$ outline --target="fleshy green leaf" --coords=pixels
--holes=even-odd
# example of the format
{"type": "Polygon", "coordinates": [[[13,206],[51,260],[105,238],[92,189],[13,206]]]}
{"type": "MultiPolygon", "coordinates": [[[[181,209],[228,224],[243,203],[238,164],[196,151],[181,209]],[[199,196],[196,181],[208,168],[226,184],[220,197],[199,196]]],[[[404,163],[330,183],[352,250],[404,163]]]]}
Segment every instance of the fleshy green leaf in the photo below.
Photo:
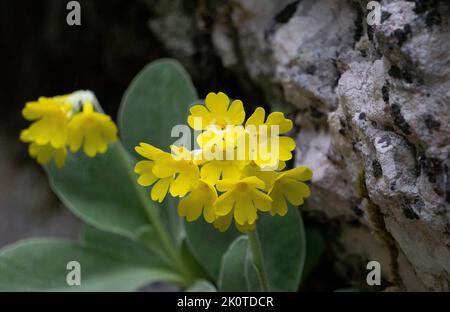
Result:
{"type": "Polygon", "coordinates": [[[192,286],[187,289],[186,288],[186,292],[217,292],[217,290],[214,285],[209,282],[205,280],[197,280],[192,286]]]}
{"type": "Polygon", "coordinates": [[[150,225],[146,215],[145,209],[154,209],[144,190],[137,185],[136,178],[133,172],[130,160],[120,144],[115,144],[110,146],[105,154],[90,158],[80,152],[76,154],[69,154],[65,166],[60,169],[52,164],[46,167],[52,189],[70,210],[88,224],[103,230],[135,238],[142,232],[146,230],[150,225]]]}
{"type": "Polygon", "coordinates": [[[221,233],[210,224],[206,223],[201,217],[198,221],[187,223],[186,221],[185,225],[187,242],[192,253],[214,281],[217,281],[219,276],[222,257],[230,245],[239,235],[239,234],[232,225],[226,232],[221,233]]]}
{"type": "Polygon", "coordinates": [[[149,266],[169,269],[166,262],[161,259],[159,255],[154,252],[154,249],[150,249],[143,241],[131,239],[130,238],[113,233],[102,231],[90,226],[85,226],[84,229],[82,239],[81,239],[83,246],[104,252],[112,255],[116,258],[145,266],[149,266]]]}
{"type": "Polygon", "coordinates": [[[276,216],[272,216],[269,214],[261,214],[257,222],[257,228],[261,244],[263,256],[263,260],[269,283],[269,287],[271,291],[285,291],[290,292],[297,291],[300,281],[305,261],[306,251],[306,243],[303,223],[298,208],[289,206],[288,213],[284,217],[276,216]]]}
{"type": "Polygon", "coordinates": [[[240,236],[231,244],[223,256],[221,265],[221,269],[218,282],[218,287],[220,291],[230,292],[233,291],[248,291],[245,268],[247,259],[248,239],[246,236],[240,236]]]}
{"type": "Polygon", "coordinates": [[[48,239],[35,239],[17,243],[0,251],[0,291],[131,291],[147,284],[159,281],[166,281],[179,282],[179,277],[165,270],[145,266],[140,263],[127,261],[111,253],[97,250],[75,243],[60,240],[48,239]],[[67,282],[67,275],[71,270],[67,270],[67,264],[72,261],[77,261],[80,265],[81,285],[69,286],[67,282]]]}
{"type": "Polygon", "coordinates": [[[307,278],[309,274],[319,262],[321,257],[325,250],[326,246],[325,238],[319,230],[315,228],[307,227],[305,231],[306,242],[307,248],[305,263],[303,272],[302,277],[302,282],[307,278]]]}
{"type": "Polygon", "coordinates": [[[177,125],[187,125],[188,108],[193,101],[197,99],[197,94],[189,76],[183,68],[177,61],[168,59],[161,59],[146,66],[136,77],[132,82],[126,91],[121,104],[118,120],[125,148],[133,155],[135,154],[134,148],[141,142],[146,142],[164,150],[168,151],[169,145],[173,144],[175,139],[171,137],[172,128],[177,125]]]}

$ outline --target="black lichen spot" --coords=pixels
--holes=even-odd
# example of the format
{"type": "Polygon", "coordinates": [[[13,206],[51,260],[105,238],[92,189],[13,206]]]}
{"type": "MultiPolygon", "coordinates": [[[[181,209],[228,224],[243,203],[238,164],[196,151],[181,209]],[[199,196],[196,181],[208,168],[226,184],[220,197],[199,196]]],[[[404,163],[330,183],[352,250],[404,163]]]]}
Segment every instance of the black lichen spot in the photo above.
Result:
{"type": "Polygon", "coordinates": [[[338,132],[343,136],[346,136],[346,132],[344,128],[340,128],[338,132]]]}
{"type": "Polygon", "coordinates": [[[442,21],[440,13],[436,10],[434,9],[427,13],[425,20],[425,22],[428,27],[432,27],[434,25],[441,25],[442,21]]]}
{"type": "Polygon", "coordinates": [[[433,158],[426,158],[423,154],[418,157],[418,163],[419,161],[421,171],[427,176],[430,183],[434,183],[438,182],[436,177],[442,172],[442,165],[439,159],[433,158]]]}
{"type": "Polygon", "coordinates": [[[279,23],[280,23],[284,24],[288,22],[295,13],[297,9],[298,3],[299,5],[300,0],[298,0],[289,4],[275,15],[275,20],[279,23]]]}
{"type": "Polygon", "coordinates": [[[410,126],[409,125],[406,121],[401,113],[401,111],[400,107],[397,103],[393,103],[391,106],[391,116],[393,119],[395,124],[404,134],[409,135],[411,134],[410,126]]]}
{"type": "Polygon", "coordinates": [[[363,112],[360,113],[358,118],[360,119],[358,120],[366,120],[366,114],[363,112]]]}
{"type": "Polygon", "coordinates": [[[427,128],[431,131],[436,130],[438,131],[439,130],[441,125],[440,121],[436,120],[432,115],[428,114],[425,117],[425,124],[427,128]]]}
{"type": "Polygon", "coordinates": [[[389,70],[388,73],[391,77],[398,79],[401,79],[402,77],[401,75],[401,71],[399,67],[395,65],[392,65],[389,70]]]}
{"type": "Polygon", "coordinates": [[[409,207],[404,207],[403,210],[403,214],[404,214],[406,218],[413,220],[415,219],[419,219],[419,216],[409,207]]]}
{"type": "Polygon", "coordinates": [[[396,181],[392,181],[390,184],[390,189],[391,191],[395,191],[396,189],[396,181]]]}
{"type": "Polygon", "coordinates": [[[382,92],[382,97],[385,103],[389,103],[389,92],[388,87],[385,83],[385,86],[384,84],[381,90],[382,92]]]}
{"type": "Polygon", "coordinates": [[[383,148],[386,148],[390,146],[391,144],[391,137],[388,135],[383,135],[378,141],[377,143],[379,144],[383,144],[383,143],[385,144],[381,147],[383,148]]]}
{"type": "Polygon", "coordinates": [[[388,19],[389,19],[392,14],[391,13],[386,11],[382,11],[381,18],[381,23],[382,23],[388,19]]]}
{"type": "Polygon", "coordinates": [[[377,178],[381,177],[383,173],[382,168],[380,162],[376,159],[372,161],[372,167],[373,173],[375,178],[377,178]]]}
{"type": "Polygon", "coordinates": [[[305,72],[310,75],[314,75],[317,69],[315,65],[314,64],[310,64],[312,65],[308,65],[305,69],[305,72]]]}
{"type": "Polygon", "coordinates": [[[397,40],[397,44],[401,47],[403,44],[408,38],[408,36],[411,32],[411,27],[408,23],[407,25],[405,25],[403,29],[396,29],[393,34],[393,35],[397,40]]]}

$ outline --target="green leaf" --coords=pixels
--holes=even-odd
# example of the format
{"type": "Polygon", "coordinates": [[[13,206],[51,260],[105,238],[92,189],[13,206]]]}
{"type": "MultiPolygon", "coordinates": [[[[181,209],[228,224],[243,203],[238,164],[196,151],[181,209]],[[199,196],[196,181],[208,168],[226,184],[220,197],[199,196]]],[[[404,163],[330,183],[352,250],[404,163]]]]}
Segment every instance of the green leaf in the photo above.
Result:
{"type": "Polygon", "coordinates": [[[303,272],[302,277],[302,282],[307,278],[309,274],[319,262],[321,257],[324,252],[326,248],[326,244],[325,239],[322,233],[318,229],[310,227],[306,227],[305,233],[307,249],[305,263],[303,272]]]}
{"type": "Polygon", "coordinates": [[[208,224],[200,217],[198,221],[188,223],[185,221],[186,237],[189,248],[199,262],[214,281],[217,281],[219,277],[221,263],[223,254],[225,253],[230,245],[239,235],[233,226],[227,231],[223,233],[214,228],[212,224],[208,224]]]}
{"type": "Polygon", "coordinates": [[[205,280],[197,280],[192,286],[187,289],[186,288],[186,292],[217,292],[217,290],[214,285],[209,282],[205,280]]]}
{"type": "Polygon", "coordinates": [[[90,158],[80,152],[76,154],[69,154],[65,166],[60,169],[52,164],[46,167],[52,189],[70,210],[88,224],[103,230],[131,237],[136,238],[150,226],[144,209],[153,209],[144,189],[138,186],[131,165],[130,160],[120,144],[112,144],[105,154],[90,158]]]}
{"type": "Polygon", "coordinates": [[[263,260],[269,283],[269,287],[271,291],[281,291],[292,292],[297,291],[300,281],[305,261],[306,251],[306,243],[303,223],[298,208],[289,206],[288,212],[284,217],[276,216],[272,216],[269,214],[261,214],[257,222],[257,228],[261,244],[263,256],[263,260]]]}
{"type": "Polygon", "coordinates": [[[110,254],[116,258],[121,259],[127,262],[133,263],[145,266],[157,267],[169,270],[170,269],[165,261],[157,254],[140,240],[136,240],[113,233],[102,231],[90,226],[85,226],[81,239],[83,246],[98,250],[110,254]]]}
{"type": "Polygon", "coordinates": [[[228,292],[235,291],[239,292],[248,291],[247,284],[245,266],[247,261],[248,239],[246,236],[240,236],[231,244],[223,256],[222,260],[220,273],[218,283],[218,287],[220,291],[228,292]]]}
{"type": "Polygon", "coordinates": [[[145,266],[141,264],[128,262],[114,254],[100,251],[75,243],[60,240],[48,239],[35,239],[17,243],[0,251],[0,291],[131,291],[150,283],[161,281],[179,282],[179,277],[168,271],[145,266]],[[67,268],[67,264],[72,261],[77,261],[80,265],[81,286],[68,286],[67,281],[67,275],[71,270],[67,268]]]}
{"type": "Polygon", "coordinates": [[[122,100],[118,120],[125,148],[133,155],[135,154],[134,148],[141,142],[146,142],[167,151],[174,140],[171,136],[171,131],[174,126],[187,124],[188,109],[191,103],[197,99],[197,94],[189,76],[183,68],[177,61],[168,59],[162,59],[151,63],[144,68],[134,79],[126,91],[122,100]]]}

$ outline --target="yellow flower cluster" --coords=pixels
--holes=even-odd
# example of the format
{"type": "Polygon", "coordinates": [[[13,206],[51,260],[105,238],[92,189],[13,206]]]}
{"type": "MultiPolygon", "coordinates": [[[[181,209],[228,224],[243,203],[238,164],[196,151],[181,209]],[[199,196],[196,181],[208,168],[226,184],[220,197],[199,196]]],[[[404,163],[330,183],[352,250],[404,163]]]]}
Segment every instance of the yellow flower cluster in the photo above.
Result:
{"type": "Polygon", "coordinates": [[[268,212],[272,215],[284,216],[287,212],[287,201],[295,206],[301,205],[310,194],[310,189],[304,182],[312,178],[312,172],[304,166],[284,171],[285,161],[292,159],[292,152],[295,148],[295,141],[287,136],[281,136],[292,130],[292,122],[279,112],[274,112],[265,117],[265,111],[260,106],[245,122],[245,113],[242,102],[238,100],[231,101],[224,93],[208,93],[204,105],[195,105],[191,107],[187,122],[195,130],[200,130],[201,134],[196,138],[201,149],[190,151],[184,147],[171,146],[171,154],[146,143],[141,143],[135,148],[137,153],[146,158],[135,165],[135,172],[139,175],[137,183],[144,187],[152,186],[150,194],[152,200],[162,202],[168,193],[174,197],[181,197],[178,207],[178,213],[190,222],[198,219],[202,214],[207,223],[211,223],[222,232],[227,230],[234,219],[236,227],[244,233],[254,229],[259,212],[268,212]],[[269,151],[269,158],[249,143],[256,140],[258,146],[265,146],[269,151]],[[217,157],[210,157],[211,152],[217,157]],[[246,143],[240,148],[241,142],[246,143]]]}
{"type": "Polygon", "coordinates": [[[67,145],[72,153],[77,152],[82,146],[86,155],[93,157],[98,153],[105,153],[109,143],[117,141],[117,128],[110,117],[94,110],[95,95],[88,91],[79,91],[68,95],[52,97],[53,98],[41,97],[36,101],[26,103],[22,113],[25,119],[33,122],[29,127],[21,132],[20,139],[24,142],[29,143],[29,153],[31,157],[36,158],[38,163],[43,165],[49,162],[53,159],[58,167],[62,167],[67,157],[67,145]]]}

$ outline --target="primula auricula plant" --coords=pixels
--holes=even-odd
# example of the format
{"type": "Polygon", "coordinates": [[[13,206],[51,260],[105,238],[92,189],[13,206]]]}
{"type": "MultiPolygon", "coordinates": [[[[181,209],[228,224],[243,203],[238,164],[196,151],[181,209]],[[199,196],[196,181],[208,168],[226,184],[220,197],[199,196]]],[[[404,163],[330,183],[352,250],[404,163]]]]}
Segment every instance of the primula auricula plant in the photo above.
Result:
{"type": "Polygon", "coordinates": [[[201,102],[187,72],[176,61],[164,59],[149,64],[134,79],[124,94],[117,117],[119,128],[103,111],[93,92],[80,90],[64,96],[46,97],[25,104],[22,114],[31,124],[21,132],[20,139],[28,144],[30,156],[45,168],[52,189],[67,207],[85,223],[80,241],[66,241],[58,239],[33,239],[14,244],[0,251],[0,291],[23,290],[76,290],[66,283],[67,264],[72,261],[79,261],[83,273],[78,290],[134,290],[149,283],[165,281],[179,285],[182,289],[232,291],[296,291],[306,270],[306,236],[300,212],[297,208],[311,194],[306,182],[313,174],[307,167],[287,168],[295,150],[295,141],[287,135],[294,125],[280,112],[267,113],[260,107],[247,117],[242,100],[231,100],[223,92],[209,93],[201,102]],[[190,137],[176,140],[171,135],[181,126],[190,137]],[[196,138],[194,147],[189,146],[192,131],[196,138]]]}
{"type": "Polygon", "coordinates": [[[221,231],[227,230],[233,219],[238,230],[245,233],[254,229],[258,215],[258,211],[283,216],[287,213],[287,201],[296,206],[303,204],[304,199],[310,195],[309,187],[304,183],[311,178],[312,172],[305,166],[283,171],[295,148],[295,141],[287,136],[278,136],[292,130],[292,121],[285,118],[282,112],[271,112],[266,118],[264,108],[258,107],[245,123],[245,113],[242,101],[238,100],[231,101],[223,92],[207,94],[204,105],[195,105],[191,107],[187,122],[193,129],[203,131],[197,138],[200,149],[190,151],[183,147],[170,146],[172,154],[163,151],[147,143],[141,143],[135,150],[146,159],[136,163],[135,171],[139,176],[138,183],[143,186],[152,186],[151,195],[152,200],[162,202],[168,193],[174,197],[183,197],[178,206],[178,213],[189,221],[197,220],[202,214],[206,222],[211,223],[221,231]]]}

